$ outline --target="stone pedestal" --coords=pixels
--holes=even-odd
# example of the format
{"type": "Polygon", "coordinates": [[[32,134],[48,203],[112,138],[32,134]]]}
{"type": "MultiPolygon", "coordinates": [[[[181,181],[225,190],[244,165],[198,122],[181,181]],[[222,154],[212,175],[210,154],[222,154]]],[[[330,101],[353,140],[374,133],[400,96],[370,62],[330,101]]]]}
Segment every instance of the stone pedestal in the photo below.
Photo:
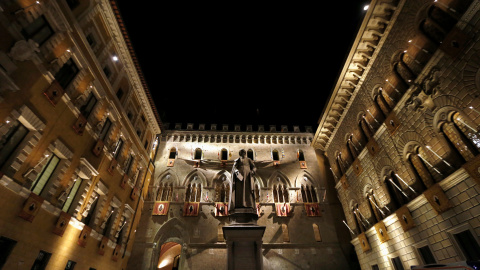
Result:
{"type": "Polygon", "coordinates": [[[233,270],[248,269],[263,270],[262,244],[262,240],[266,227],[256,225],[256,221],[259,217],[252,211],[255,209],[235,209],[235,213],[230,215],[232,224],[223,227],[223,232],[227,247],[227,270],[233,270]]]}
{"type": "Polygon", "coordinates": [[[250,225],[232,225],[228,226],[224,226],[223,231],[227,246],[227,270],[252,269],[259,270],[263,269],[262,246],[262,239],[266,226],[250,225]]]}

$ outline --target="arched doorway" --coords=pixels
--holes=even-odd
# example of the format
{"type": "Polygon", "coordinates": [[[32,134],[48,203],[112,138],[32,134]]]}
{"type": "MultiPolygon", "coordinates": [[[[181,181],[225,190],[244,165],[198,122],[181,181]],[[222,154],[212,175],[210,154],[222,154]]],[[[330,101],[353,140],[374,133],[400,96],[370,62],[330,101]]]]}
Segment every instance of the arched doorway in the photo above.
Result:
{"type": "Polygon", "coordinates": [[[167,242],[161,246],[160,256],[157,265],[157,270],[177,270],[179,269],[180,257],[182,249],[181,250],[181,245],[175,242],[167,242]]]}

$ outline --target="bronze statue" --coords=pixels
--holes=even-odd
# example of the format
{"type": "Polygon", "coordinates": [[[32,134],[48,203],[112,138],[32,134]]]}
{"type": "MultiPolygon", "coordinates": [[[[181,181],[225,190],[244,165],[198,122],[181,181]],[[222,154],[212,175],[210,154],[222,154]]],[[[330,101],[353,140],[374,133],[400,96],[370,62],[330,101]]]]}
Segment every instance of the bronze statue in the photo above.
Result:
{"type": "Polygon", "coordinates": [[[246,151],[242,149],[239,152],[240,157],[235,160],[232,170],[232,183],[230,186],[230,201],[228,206],[229,212],[235,209],[244,208],[251,208],[256,209],[254,193],[254,179],[253,175],[255,174],[256,170],[253,160],[246,156],[246,151]]]}

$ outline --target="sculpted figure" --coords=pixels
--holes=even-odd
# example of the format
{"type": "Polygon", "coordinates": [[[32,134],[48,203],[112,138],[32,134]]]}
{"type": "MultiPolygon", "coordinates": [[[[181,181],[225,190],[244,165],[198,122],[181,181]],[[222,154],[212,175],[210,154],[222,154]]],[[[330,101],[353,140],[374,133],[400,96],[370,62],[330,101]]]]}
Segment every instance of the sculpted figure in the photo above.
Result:
{"type": "Polygon", "coordinates": [[[246,156],[246,151],[242,149],[239,153],[240,157],[235,160],[232,170],[232,183],[230,193],[230,201],[228,206],[230,211],[240,208],[251,208],[255,209],[254,186],[254,179],[253,175],[255,174],[256,170],[254,163],[251,159],[246,156]]]}

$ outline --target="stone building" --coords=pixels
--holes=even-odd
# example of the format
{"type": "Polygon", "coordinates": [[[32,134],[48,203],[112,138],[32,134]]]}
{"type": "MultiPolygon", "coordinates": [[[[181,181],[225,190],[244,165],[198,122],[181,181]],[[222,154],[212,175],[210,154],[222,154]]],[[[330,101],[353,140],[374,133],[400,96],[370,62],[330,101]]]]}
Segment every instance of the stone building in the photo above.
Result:
{"type": "Polygon", "coordinates": [[[359,260],[362,269],[410,269],[410,266],[431,263],[449,263],[464,260],[480,260],[480,254],[480,188],[478,131],[480,122],[479,34],[480,2],[467,0],[380,0],[372,2],[327,105],[312,143],[314,148],[325,152],[332,169],[339,197],[359,260]]]}
{"type": "Polygon", "coordinates": [[[155,175],[150,184],[148,195],[145,201],[144,210],[137,229],[135,243],[127,269],[173,269],[200,269],[225,269],[227,264],[226,245],[221,227],[230,224],[226,206],[228,202],[232,166],[242,148],[253,161],[257,169],[255,176],[255,195],[259,214],[258,225],[266,226],[263,242],[263,264],[265,269],[351,269],[347,259],[353,250],[348,242],[348,231],[342,224],[341,206],[338,201],[334,187],[334,179],[325,163],[324,155],[310,147],[313,136],[311,128],[301,129],[297,125],[291,130],[286,126],[268,128],[236,125],[214,125],[174,124],[171,129],[165,128],[161,135],[155,161],[155,175]]]}
{"type": "Polygon", "coordinates": [[[160,133],[160,121],[137,63],[114,2],[82,0],[63,1],[43,0],[4,0],[0,4],[0,269],[124,269],[129,257],[143,200],[139,199],[143,186],[147,187],[153,171],[152,156],[156,134],[160,133]]]}

